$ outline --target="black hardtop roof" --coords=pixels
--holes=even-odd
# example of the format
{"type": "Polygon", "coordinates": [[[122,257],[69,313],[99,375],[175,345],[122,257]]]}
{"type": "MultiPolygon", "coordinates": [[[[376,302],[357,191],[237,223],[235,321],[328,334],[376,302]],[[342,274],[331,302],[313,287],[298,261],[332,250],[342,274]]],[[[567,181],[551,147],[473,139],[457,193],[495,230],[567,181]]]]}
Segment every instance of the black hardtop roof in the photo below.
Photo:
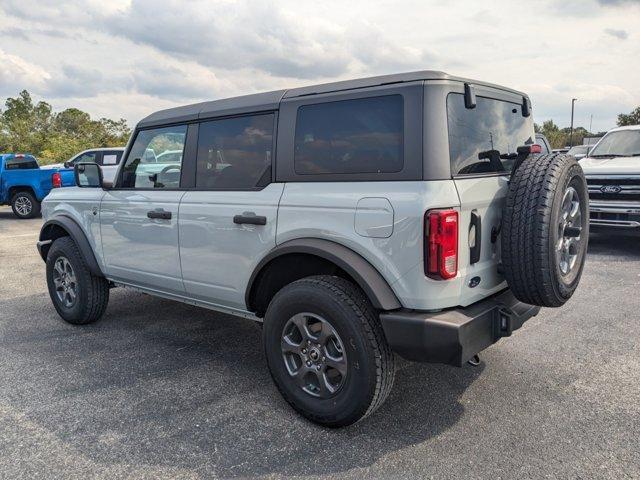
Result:
{"type": "Polygon", "coordinates": [[[138,123],[138,128],[190,121],[199,119],[264,111],[269,111],[278,109],[280,101],[284,98],[290,98],[332,92],[423,80],[446,80],[464,82],[496,88],[520,95],[526,95],[521,92],[497,85],[458,77],[439,71],[418,71],[411,72],[355,79],[275,91],[247,95],[205,102],[161,110],[146,117],[138,123]]]}

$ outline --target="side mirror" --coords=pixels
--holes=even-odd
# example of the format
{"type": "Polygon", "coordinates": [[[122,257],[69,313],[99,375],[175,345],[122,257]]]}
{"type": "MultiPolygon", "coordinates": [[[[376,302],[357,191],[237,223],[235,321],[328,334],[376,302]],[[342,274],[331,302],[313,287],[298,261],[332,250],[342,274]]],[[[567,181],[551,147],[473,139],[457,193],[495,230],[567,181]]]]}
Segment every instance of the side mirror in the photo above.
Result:
{"type": "Polygon", "coordinates": [[[103,183],[103,175],[100,166],[94,163],[76,163],[74,170],[76,185],[80,187],[93,188],[101,188],[103,183]]]}
{"type": "Polygon", "coordinates": [[[64,167],[66,168],[70,168],[72,165],[70,161],[65,161],[63,164],[64,167]]]}

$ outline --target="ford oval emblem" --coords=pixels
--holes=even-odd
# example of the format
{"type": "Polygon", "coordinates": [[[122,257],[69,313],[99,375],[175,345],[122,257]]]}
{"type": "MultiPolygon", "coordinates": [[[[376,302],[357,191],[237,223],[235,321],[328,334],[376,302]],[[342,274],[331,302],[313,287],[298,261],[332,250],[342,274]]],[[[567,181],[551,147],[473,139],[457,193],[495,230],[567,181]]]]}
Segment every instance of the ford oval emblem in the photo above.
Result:
{"type": "Polygon", "coordinates": [[[469,282],[469,287],[471,288],[475,288],[480,282],[482,277],[476,276],[472,278],[471,278],[469,282]]]}
{"type": "Polygon", "coordinates": [[[600,188],[601,192],[607,194],[607,193],[611,193],[616,194],[621,192],[622,188],[618,185],[605,185],[600,188]]]}

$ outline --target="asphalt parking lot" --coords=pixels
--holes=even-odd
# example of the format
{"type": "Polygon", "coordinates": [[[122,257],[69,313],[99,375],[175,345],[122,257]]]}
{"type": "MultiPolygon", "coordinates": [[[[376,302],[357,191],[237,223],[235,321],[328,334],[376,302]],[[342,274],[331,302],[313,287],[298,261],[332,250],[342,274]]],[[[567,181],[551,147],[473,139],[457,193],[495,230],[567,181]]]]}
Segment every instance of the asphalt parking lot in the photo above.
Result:
{"type": "Polygon", "coordinates": [[[249,477],[424,478],[640,478],[640,237],[592,236],[586,269],[579,291],[563,309],[543,311],[509,339],[503,340],[483,353],[481,366],[461,368],[401,362],[391,397],[375,415],[350,429],[326,430],[299,418],[283,401],[271,381],[261,352],[260,329],[251,322],[121,289],[113,290],[106,316],[93,326],[73,327],[59,320],[47,295],[43,264],[34,248],[41,219],[19,221],[3,206],[0,211],[0,478],[245,478],[249,477]]]}

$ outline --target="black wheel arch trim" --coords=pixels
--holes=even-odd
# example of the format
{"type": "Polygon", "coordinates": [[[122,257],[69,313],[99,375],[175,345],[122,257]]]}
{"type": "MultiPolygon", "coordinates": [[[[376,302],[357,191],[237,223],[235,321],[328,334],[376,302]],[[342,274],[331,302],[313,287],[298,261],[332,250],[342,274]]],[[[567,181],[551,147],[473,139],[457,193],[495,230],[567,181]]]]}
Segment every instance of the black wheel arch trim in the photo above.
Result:
{"type": "Polygon", "coordinates": [[[374,307],[379,310],[395,310],[403,307],[387,282],[374,266],[359,254],[345,246],[329,240],[313,238],[301,238],[285,242],[277,246],[262,259],[255,268],[248,282],[245,297],[246,306],[251,312],[252,306],[251,297],[255,281],[262,270],[268,263],[277,258],[289,254],[309,254],[317,256],[332,262],[352,277],[363,291],[374,307]]]}
{"type": "Polygon", "coordinates": [[[48,252],[52,238],[48,233],[51,226],[57,226],[66,231],[68,235],[72,238],[78,247],[91,273],[96,276],[105,277],[96,259],[90,244],[84,232],[75,220],[68,216],[64,215],[57,215],[57,216],[45,222],[41,229],[39,237],[38,248],[41,258],[46,262],[48,252]]]}

